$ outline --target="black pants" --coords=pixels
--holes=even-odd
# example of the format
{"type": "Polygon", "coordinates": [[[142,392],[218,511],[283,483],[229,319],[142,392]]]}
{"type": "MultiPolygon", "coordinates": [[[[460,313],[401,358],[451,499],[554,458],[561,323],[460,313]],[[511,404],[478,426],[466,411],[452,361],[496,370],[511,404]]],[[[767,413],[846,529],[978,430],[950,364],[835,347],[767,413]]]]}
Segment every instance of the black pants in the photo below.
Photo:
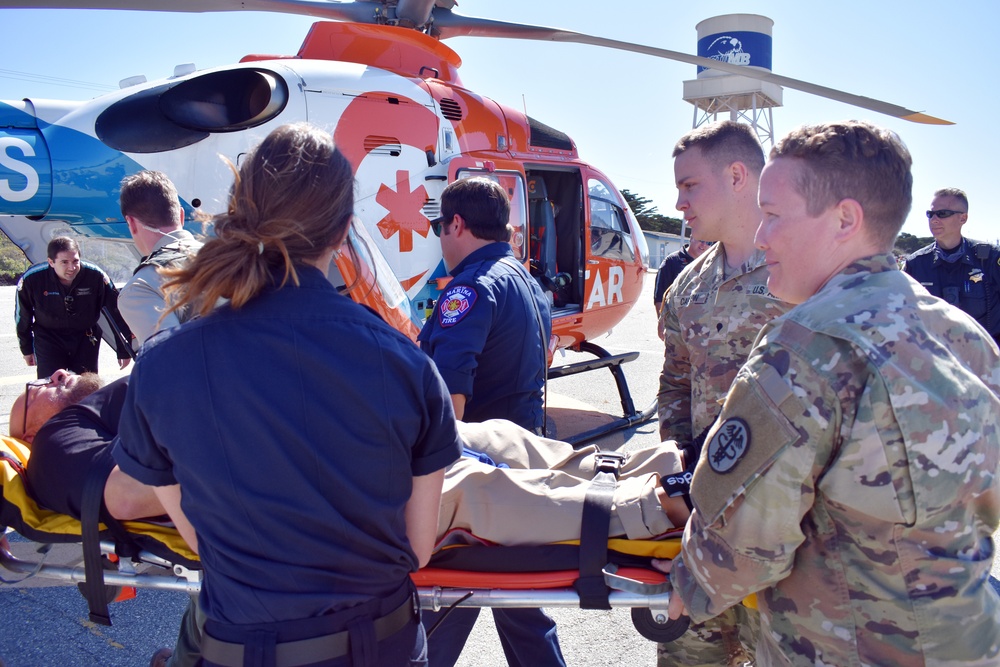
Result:
{"type": "Polygon", "coordinates": [[[98,372],[98,360],[101,330],[96,324],[91,331],[95,342],[92,343],[86,332],[73,332],[51,331],[35,328],[33,340],[33,346],[38,378],[47,378],[57,370],[64,369],[77,373],[90,372],[98,372]]]}

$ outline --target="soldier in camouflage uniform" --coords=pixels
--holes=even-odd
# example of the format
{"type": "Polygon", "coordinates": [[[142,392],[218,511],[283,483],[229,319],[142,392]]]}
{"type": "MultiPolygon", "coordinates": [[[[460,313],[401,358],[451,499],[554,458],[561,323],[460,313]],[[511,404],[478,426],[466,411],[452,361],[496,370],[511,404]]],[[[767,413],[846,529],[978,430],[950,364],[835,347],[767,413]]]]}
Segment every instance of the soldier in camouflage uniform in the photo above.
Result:
{"type": "Polygon", "coordinates": [[[987,583],[1000,510],[997,482],[1000,452],[997,416],[1000,411],[1000,354],[995,343],[971,317],[934,297],[897,268],[890,251],[911,205],[910,155],[897,136],[866,123],[848,122],[799,128],[776,145],[760,182],[763,219],[756,239],[770,266],[769,290],[798,307],[764,327],[747,363],[740,371],[698,462],[690,495],[694,506],[680,555],[669,568],[676,593],[670,611],[675,618],[684,606],[695,621],[710,619],[756,591],[762,622],[756,657],[760,665],[1000,665],[1000,598],[987,583]]]}
{"type": "MultiPolygon", "coordinates": [[[[768,292],[763,254],[754,248],[753,237],[760,219],[756,192],[765,155],[750,126],[728,121],[693,130],[679,140],[673,152],[678,198],[676,205],[699,238],[718,242],[682,272],[665,295],[663,311],[665,354],[658,396],[658,412],[661,440],[675,440],[684,446],[713,424],[730,384],[747,357],[761,326],[789,308],[768,292]]],[[[658,645],[658,666],[742,665],[750,661],[758,628],[757,613],[740,606],[705,624],[695,625],[677,641],[658,645]]],[[[695,447],[688,458],[697,458],[695,447]]]]}

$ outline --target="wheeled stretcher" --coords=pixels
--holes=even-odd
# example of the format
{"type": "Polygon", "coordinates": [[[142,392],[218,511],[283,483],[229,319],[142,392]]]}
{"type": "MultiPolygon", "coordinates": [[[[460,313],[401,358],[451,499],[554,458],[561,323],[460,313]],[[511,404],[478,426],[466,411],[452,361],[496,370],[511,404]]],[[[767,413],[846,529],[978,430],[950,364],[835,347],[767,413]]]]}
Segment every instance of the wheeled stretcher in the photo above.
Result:
{"type": "MultiPolygon", "coordinates": [[[[412,575],[424,609],[438,610],[452,605],[480,607],[571,607],[601,609],[631,607],[633,623],[642,636],[655,641],[673,641],[687,629],[687,620],[669,621],[666,614],[671,590],[664,574],[649,567],[650,558],[672,558],[680,549],[679,535],[653,541],[602,540],[602,548],[587,547],[586,528],[582,542],[510,547],[485,544],[458,530],[447,535],[429,566],[412,575]]],[[[23,473],[30,451],[15,441],[4,439],[0,441],[0,479],[3,483],[3,501],[0,507],[0,527],[42,544],[83,543],[83,565],[59,565],[46,562],[45,547],[31,560],[13,556],[5,533],[0,539],[0,564],[10,575],[0,579],[8,585],[32,576],[79,586],[89,604],[91,621],[110,625],[108,603],[121,596],[121,592],[142,588],[181,591],[195,596],[201,588],[201,569],[197,558],[172,526],[136,520],[111,527],[94,519],[92,526],[65,515],[40,508],[26,492],[23,473]]]]}

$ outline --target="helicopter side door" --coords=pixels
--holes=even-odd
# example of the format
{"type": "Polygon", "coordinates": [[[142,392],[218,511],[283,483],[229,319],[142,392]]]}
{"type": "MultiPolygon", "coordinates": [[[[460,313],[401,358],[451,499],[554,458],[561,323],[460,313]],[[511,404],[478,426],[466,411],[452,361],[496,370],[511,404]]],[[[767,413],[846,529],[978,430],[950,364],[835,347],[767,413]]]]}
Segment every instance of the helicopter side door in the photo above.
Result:
{"type": "Polygon", "coordinates": [[[583,241],[584,216],[581,174],[579,168],[531,165],[526,169],[529,212],[529,243],[530,271],[545,291],[551,295],[554,316],[581,312],[584,289],[583,241]]]}

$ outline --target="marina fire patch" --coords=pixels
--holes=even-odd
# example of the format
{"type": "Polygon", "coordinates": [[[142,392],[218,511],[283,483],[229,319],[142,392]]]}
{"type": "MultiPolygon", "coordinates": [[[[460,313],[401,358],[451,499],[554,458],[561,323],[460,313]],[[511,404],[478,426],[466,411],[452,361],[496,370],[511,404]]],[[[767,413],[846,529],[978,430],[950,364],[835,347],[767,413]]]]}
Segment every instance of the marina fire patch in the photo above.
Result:
{"type": "Polygon", "coordinates": [[[456,286],[448,289],[439,301],[439,309],[440,323],[442,327],[450,327],[462,320],[471,310],[477,298],[476,290],[468,286],[456,286]]]}

